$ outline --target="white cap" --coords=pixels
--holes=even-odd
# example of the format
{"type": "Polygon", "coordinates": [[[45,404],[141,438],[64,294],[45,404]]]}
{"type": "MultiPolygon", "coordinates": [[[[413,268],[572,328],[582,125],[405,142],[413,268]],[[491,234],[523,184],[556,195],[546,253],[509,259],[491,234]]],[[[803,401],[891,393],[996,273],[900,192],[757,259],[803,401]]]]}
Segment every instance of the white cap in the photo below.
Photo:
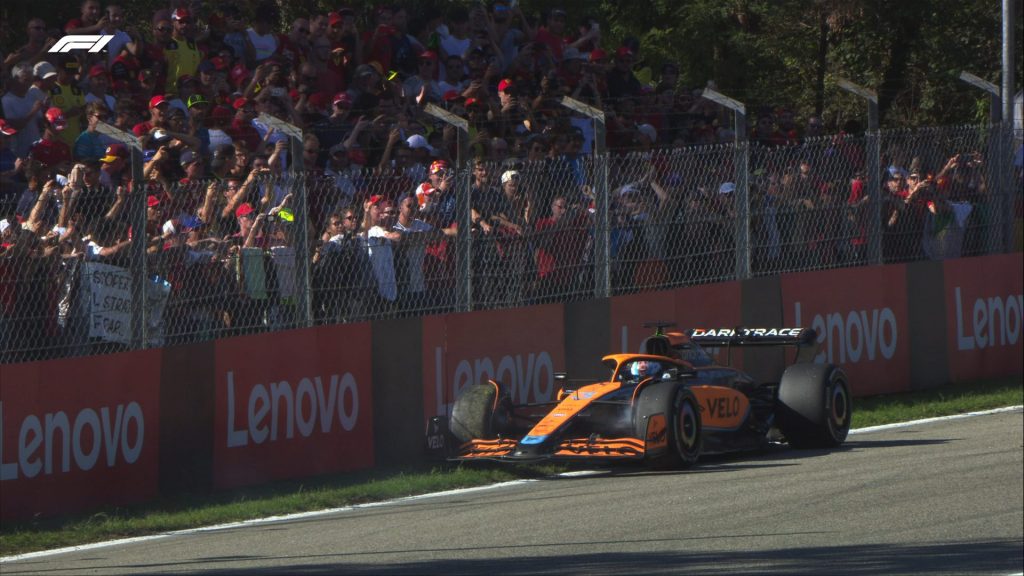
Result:
{"type": "Polygon", "coordinates": [[[735,191],[735,184],[732,182],[725,182],[721,184],[719,190],[719,194],[729,194],[735,191]]]}
{"type": "Polygon", "coordinates": [[[33,72],[35,77],[42,79],[46,79],[57,75],[55,67],[47,61],[42,61],[34,65],[33,72]]]}
{"type": "Polygon", "coordinates": [[[413,134],[407,138],[406,142],[410,148],[415,149],[425,148],[430,150],[431,148],[427,140],[423,135],[417,134],[413,134]]]}
{"type": "Polygon", "coordinates": [[[10,225],[7,219],[4,219],[0,220],[0,233],[2,233],[6,231],[10,226],[10,225]]]}
{"type": "Polygon", "coordinates": [[[506,183],[514,177],[519,178],[519,172],[515,170],[509,170],[503,173],[500,180],[502,184],[506,183]]]}
{"type": "Polygon", "coordinates": [[[653,143],[657,141],[657,132],[655,128],[649,124],[642,124],[637,127],[638,132],[644,135],[653,143]]]}

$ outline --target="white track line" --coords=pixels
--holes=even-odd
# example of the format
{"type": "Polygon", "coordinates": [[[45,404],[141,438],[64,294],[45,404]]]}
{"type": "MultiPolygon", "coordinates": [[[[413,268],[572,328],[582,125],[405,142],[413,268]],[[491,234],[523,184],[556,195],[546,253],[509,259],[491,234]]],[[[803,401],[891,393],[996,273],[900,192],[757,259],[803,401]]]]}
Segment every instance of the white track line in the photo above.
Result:
{"type": "MultiPolygon", "coordinates": [[[[383,506],[445,496],[458,495],[495,489],[538,481],[534,479],[524,479],[483,486],[452,490],[406,497],[379,502],[363,504],[241,521],[152,535],[114,540],[34,552],[0,558],[0,564],[75,552],[162,539],[174,536],[186,535],[310,518],[350,511],[383,506]]],[[[1022,410],[1024,405],[996,409],[949,416],[930,418],[907,422],[869,427],[851,430],[850,435],[874,432],[942,421],[959,419],[1022,410]]],[[[575,477],[602,473],[599,471],[573,471],[558,475],[564,477],[575,477]]],[[[1023,572],[1009,576],[1024,576],[1023,572]]]]}
{"type": "Polygon", "coordinates": [[[856,429],[850,431],[850,435],[875,432],[943,421],[954,420],[978,416],[1009,412],[1020,411],[1024,408],[1022,405],[1014,406],[947,416],[929,418],[906,422],[874,426],[856,429]]]}

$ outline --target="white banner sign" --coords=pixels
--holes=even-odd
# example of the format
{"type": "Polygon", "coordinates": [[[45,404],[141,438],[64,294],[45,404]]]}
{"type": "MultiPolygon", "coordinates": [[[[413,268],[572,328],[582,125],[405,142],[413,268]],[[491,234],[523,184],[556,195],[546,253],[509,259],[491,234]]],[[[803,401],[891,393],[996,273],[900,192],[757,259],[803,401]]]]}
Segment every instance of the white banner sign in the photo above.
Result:
{"type": "MultiPolygon", "coordinates": [[[[95,262],[84,262],[82,269],[82,297],[85,304],[89,326],[88,333],[89,337],[130,345],[132,326],[132,276],[130,271],[124,268],[95,262]]],[[[147,283],[146,303],[149,323],[150,345],[161,345],[163,337],[162,316],[171,287],[164,281],[158,283],[147,283]]]]}

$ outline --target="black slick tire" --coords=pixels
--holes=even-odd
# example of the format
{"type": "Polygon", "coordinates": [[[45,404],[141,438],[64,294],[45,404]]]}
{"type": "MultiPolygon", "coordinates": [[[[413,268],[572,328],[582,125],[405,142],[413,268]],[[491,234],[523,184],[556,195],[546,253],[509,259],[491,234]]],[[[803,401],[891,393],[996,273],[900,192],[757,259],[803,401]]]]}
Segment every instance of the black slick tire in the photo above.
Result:
{"type": "Polygon", "coordinates": [[[778,427],[790,445],[797,448],[827,448],[839,446],[846,438],[850,428],[852,413],[851,397],[846,377],[842,370],[832,364],[793,364],[784,373],[780,382],[776,407],[776,419],[778,427]]]}
{"type": "Polygon", "coordinates": [[[663,415],[665,419],[667,438],[667,445],[665,449],[647,454],[645,460],[649,466],[660,469],[677,468],[686,468],[695,464],[700,456],[702,441],[702,429],[699,405],[695,396],[690,390],[675,382],[656,382],[643,387],[637,399],[635,409],[635,433],[637,438],[646,439],[649,431],[648,426],[652,416],[663,415]]]}

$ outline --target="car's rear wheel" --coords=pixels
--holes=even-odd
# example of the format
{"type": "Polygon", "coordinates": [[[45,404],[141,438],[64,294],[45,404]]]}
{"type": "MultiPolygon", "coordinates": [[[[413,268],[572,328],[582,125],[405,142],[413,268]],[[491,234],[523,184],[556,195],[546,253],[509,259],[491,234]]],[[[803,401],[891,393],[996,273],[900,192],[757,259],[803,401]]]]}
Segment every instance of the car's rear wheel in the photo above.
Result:
{"type": "Polygon", "coordinates": [[[823,448],[839,446],[846,438],[850,428],[852,413],[852,403],[846,376],[837,366],[821,364],[795,364],[785,371],[780,382],[776,412],[776,419],[780,430],[789,444],[798,448],[823,448]]]}
{"type": "Polygon", "coordinates": [[[700,455],[702,442],[702,429],[699,405],[695,396],[690,390],[675,382],[652,383],[642,389],[637,400],[635,416],[635,428],[637,437],[643,439],[649,448],[644,459],[649,465],[656,468],[683,468],[691,466],[696,463],[700,455]]]}
{"type": "Polygon", "coordinates": [[[464,390],[454,404],[448,426],[453,436],[461,442],[467,442],[474,439],[494,439],[507,425],[507,400],[502,393],[500,384],[492,381],[470,386],[464,390]]]}

